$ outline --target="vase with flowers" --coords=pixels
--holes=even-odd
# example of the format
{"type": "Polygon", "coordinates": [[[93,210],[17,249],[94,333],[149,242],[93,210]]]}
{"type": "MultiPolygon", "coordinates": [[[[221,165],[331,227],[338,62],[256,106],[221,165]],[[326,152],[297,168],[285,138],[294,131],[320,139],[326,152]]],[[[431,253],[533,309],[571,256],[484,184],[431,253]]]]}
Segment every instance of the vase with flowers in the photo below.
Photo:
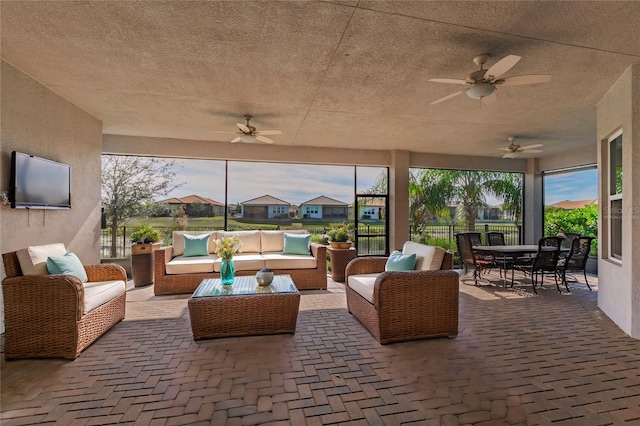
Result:
{"type": "Polygon", "coordinates": [[[242,242],[237,237],[233,236],[234,237],[224,237],[215,241],[216,245],[216,255],[221,258],[220,275],[222,285],[229,285],[233,284],[235,272],[235,267],[233,259],[233,255],[239,252],[242,246],[242,242]]]}

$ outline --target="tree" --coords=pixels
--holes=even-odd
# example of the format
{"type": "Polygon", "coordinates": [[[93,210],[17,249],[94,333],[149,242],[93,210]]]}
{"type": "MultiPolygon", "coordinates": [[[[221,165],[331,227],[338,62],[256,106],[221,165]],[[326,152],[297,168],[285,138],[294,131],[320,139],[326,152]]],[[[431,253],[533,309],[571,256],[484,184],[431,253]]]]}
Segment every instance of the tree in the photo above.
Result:
{"type": "Polygon", "coordinates": [[[410,177],[410,210],[411,216],[415,223],[423,223],[426,219],[433,217],[444,220],[450,220],[449,205],[454,204],[458,205],[459,213],[467,223],[470,230],[474,230],[479,211],[487,206],[486,195],[492,195],[503,201],[503,209],[511,213],[516,220],[520,217],[521,207],[521,179],[519,175],[508,173],[459,170],[425,169],[410,177]]]}
{"type": "Polygon", "coordinates": [[[102,200],[106,215],[111,231],[111,257],[116,257],[116,247],[118,226],[129,218],[137,216],[152,202],[154,197],[163,196],[183,185],[174,183],[176,176],[175,168],[177,163],[173,160],[105,155],[102,158],[102,200]]]}

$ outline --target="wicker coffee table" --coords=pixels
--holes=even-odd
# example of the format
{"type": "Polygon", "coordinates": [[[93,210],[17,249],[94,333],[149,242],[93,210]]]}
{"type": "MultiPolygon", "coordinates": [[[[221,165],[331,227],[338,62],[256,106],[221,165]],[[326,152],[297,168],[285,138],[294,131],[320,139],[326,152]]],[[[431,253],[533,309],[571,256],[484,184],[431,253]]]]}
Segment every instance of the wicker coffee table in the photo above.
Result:
{"type": "Polygon", "coordinates": [[[188,301],[188,307],[192,331],[194,340],[223,337],[289,333],[295,333],[299,307],[300,295],[289,275],[276,275],[271,285],[263,287],[258,286],[254,276],[236,276],[232,286],[222,286],[220,279],[204,279],[188,301]]]}

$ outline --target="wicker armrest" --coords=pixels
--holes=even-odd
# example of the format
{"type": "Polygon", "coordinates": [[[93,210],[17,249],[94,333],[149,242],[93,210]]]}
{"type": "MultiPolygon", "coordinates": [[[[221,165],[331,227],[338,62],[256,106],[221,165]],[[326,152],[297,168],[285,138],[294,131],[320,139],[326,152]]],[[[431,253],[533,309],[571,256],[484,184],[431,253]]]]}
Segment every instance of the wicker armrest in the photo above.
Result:
{"type": "Polygon", "coordinates": [[[3,296],[7,322],[10,318],[16,322],[25,321],[52,321],[71,316],[77,321],[81,319],[84,309],[84,289],[82,283],[77,277],[70,275],[44,275],[40,276],[24,276],[5,278],[2,282],[3,296]]]}
{"type": "Polygon", "coordinates": [[[312,256],[316,258],[318,267],[323,270],[326,270],[326,253],[327,247],[324,245],[316,243],[310,243],[310,247],[312,256]]]}
{"type": "Polygon", "coordinates": [[[85,270],[87,274],[88,280],[90,282],[104,281],[117,280],[127,281],[126,271],[123,267],[117,264],[111,263],[104,263],[106,264],[90,265],[84,265],[85,270]]]}
{"type": "Polygon", "coordinates": [[[346,267],[345,274],[346,279],[345,283],[348,282],[348,277],[351,275],[356,275],[374,273],[384,272],[388,257],[360,257],[352,260],[348,263],[346,267]]]}

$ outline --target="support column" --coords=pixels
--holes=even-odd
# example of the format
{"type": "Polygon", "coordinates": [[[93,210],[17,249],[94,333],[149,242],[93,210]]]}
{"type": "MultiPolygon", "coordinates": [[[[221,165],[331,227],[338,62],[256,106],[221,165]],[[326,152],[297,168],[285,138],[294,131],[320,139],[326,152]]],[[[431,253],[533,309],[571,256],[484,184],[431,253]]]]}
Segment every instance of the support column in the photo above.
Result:
{"type": "Polygon", "coordinates": [[[389,170],[389,199],[390,217],[389,215],[390,236],[389,245],[390,251],[401,249],[403,245],[410,238],[409,221],[409,173],[410,155],[408,151],[392,151],[391,156],[391,164],[389,170]]]}
{"type": "Polygon", "coordinates": [[[523,218],[524,240],[524,244],[537,244],[538,240],[544,235],[544,229],[543,216],[544,216],[542,176],[539,169],[538,159],[529,159],[527,162],[527,170],[524,176],[523,218]]]}

